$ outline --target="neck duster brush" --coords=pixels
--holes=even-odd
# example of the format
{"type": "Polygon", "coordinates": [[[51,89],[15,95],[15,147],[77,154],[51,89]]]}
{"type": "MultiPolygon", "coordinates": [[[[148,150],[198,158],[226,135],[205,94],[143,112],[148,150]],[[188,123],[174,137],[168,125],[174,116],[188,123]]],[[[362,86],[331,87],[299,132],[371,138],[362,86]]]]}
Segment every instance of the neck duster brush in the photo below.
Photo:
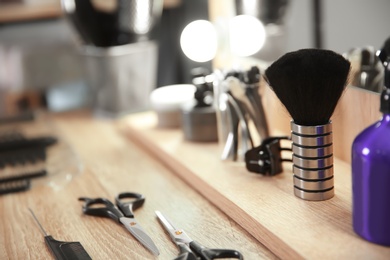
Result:
{"type": "Polygon", "coordinates": [[[332,51],[316,49],[303,49],[293,52],[287,53],[272,64],[265,72],[265,79],[292,117],[291,126],[291,133],[293,156],[294,193],[297,197],[307,200],[325,200],[334,197],[333,162],[332,131],[332,125],[330,119],[339,100],[345,88],[351,64],[342,56],[332,51]]]}

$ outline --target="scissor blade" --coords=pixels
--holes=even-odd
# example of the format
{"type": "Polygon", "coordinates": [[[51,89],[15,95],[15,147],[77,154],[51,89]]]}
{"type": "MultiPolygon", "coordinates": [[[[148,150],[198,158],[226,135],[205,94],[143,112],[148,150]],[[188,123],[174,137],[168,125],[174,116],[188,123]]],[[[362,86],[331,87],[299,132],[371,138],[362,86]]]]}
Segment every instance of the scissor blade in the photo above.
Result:
{"type": "Polygon", "coordinates": [[[189,238],[184,231],[180,229],[176,229],[171,223],[161,212],[157,211],[155,211],[156,214],[158,218],[164,227],[168,232],[171,238],[177,245],[185,243],[186,244],[188,244],[193,240],[189,238]]]}
{"type": "Polygon", "coordinates": [[[156,214],[158,218],[166,230],[170,232],[168,233],[174,233],[174,232],[176,229],[167,218],[163,216],[163,214],[159,211],[155,211],[156,214]]]}
{"type": "Polygon", "coordinates": [[[138,240],[148,249],[155,255],[159,255],[159,251],[157,247],[152,240],[146,233],[144,230],[138,223],[134,218],[122,217],[121,216],[120,221],[134,237],[138,240]]]}

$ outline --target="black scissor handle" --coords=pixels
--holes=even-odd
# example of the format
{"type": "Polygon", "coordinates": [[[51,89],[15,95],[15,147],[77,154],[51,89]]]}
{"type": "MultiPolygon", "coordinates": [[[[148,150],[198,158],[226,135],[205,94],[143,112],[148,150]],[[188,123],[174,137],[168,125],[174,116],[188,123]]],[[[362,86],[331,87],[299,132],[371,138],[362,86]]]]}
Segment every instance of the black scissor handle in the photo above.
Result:
{"type": "Polygon", "coordinates": [[[198,243],[198,242],[194,241],[190,242],[190,248],[203,260],[208,260],[224,258],[229,258],[240,259],[242,260],[243,258],[242,254],[238,251],[237,250],[225,249],[213,249],[207,248],[198,243]]]}
{"type": "Polygon", "coordinates": [[[120,223],[119,219],[124,216],[123,215],[115,206],[112,202],[107,199],[103,198],[95,198],[93,199],[91,198],[82,197],[78,199],[85,202],[82,208],[84,214],[103,217],[107,217],[112,219],[120,223]],[[99,204],[103,206],[101,207],[96,207],[92,205],[99,205],[99,204]]]}
{"type": "Polygon", "coordinates": [[[116,204],[120,209],[126,217],[130,217],[133,218],[134,216],[133,211],[142,206],[145,200],[145,198],[142,194],[130,192],[125,192],[118,194],[119,195],[115,198],[116,204]]]}
{"type": "Polygon", "coordinates": [[[178,244],[179,250],[180,248],[180,252],[179,256],[174,259],[175,260],[198,260],[197,256],[193,253],[191,249],[185,244],[178,244]]]}

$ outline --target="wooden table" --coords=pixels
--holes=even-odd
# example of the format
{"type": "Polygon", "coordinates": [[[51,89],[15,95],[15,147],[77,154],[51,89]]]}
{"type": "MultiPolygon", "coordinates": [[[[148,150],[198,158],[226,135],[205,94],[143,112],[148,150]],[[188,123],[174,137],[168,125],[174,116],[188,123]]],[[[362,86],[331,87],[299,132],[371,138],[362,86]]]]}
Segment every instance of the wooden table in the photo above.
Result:
{"type": "MultiPolygon", "coordinates": [[[[0,259],[50,259],[51,255],[44,242],[43,235],[27,209],[32,209],[46,231],[56,239],[64,241],[80,241],[93,259],[173,259],[179,252],[155,217],[155,210],[159,210],[168,216],[172,222],[183,229],[194,239],[209,247],[234,248],[243,253],[246,259],[273,259],[277,257],[267,249],[232,219],[221,211],[150,154],[120,132],[116,121],[102,120],[94,118],[87,112],[78,112],[44,116],[33,124],[23,124],[19,127],[32,135],[38,135],[42,133],[56,135],[69,150],[62,154],[64,163],[70,160],[65,156],[73,156],[78,163],[80,172],[69,170],[68,174],[57,175],[53,173],[42,182],[36,182],[30,191],[0,196],[0,259]],[[160,251],[160,257],[155,257],[139,243],[121,226],[108,219],[83,215],[78,198],[82,196],[113,198],[116,194],[124,191],[133,191],[143,193],[146,197],[146,201],[142,208],[135,211],[135,216],[154,240],[160,251]],[[63,177],[73,176],[71,180],[63,177]]],[[[49,152],[49,157],[57,152],[53,146],[49,152]]]]}
{"type": "MultiPolygon", "coordinates": [[[[293,196],[293,177],[291,163],[285,163],[283,173],[273,177],[264,176],[251,173],[247,171],[243,162],[224,162],[220,160],[221,148],[215,143],[195,143],[184,140],[182,131],[178,129],[165,130],[156,128],[156,115],[151,112],[129,116],[123,119],[122,131],[171,169],[178,177],[186,181],[192,188],[196,190],[229,216],[262,244],[270,250],[278,257],[284,259],[390,259],[390,248],[370,243],[359,237],[352,229],[352,205],[351,166],[335,157],[334,161],[335,195],[332,199],[324,201],[306,201],[293,196]]],[[[288,134],[271,128],[272,135],[288,134]]]]}

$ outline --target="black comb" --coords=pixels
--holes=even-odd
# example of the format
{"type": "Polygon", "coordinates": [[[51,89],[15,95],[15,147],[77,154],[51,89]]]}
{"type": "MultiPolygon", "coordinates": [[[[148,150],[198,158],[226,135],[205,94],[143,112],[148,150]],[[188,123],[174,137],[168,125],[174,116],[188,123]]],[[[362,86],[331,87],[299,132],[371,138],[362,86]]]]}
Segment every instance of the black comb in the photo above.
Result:
{"type": "Polygon", "coordinates": [[[33,113],[31,112],[26,112],[18,115],[12,116],[0,117],[0,125],[5,124],[17,123],[22,122],[26,122],[33,121],[35,117],[33,113]]]}
{"type": "Polygon", "coordinates": [[[44,137],[30,138],[26,138],[21,135],[17,134],[11,134],[13,135],[3,137],[0,141],[0,152],[7,151],[15,151],[32,148],[45,148],[56,143],[57,139],[53,137],[44,137]]]}
{"type": "Polygon", "coordinates": [[[92,259],[83,247],[80,242],[71,242],[59,241],[55,239],[50,235],[47,234],[38,220],[33,211],[29,209],[34,219],[37,223],[44,235],[45,242],[54,256],[58,260],[88,260],[92,259]]]}
{"type": "Polygon", "coordinates": [[[31,185],[30,179],[24,179],[22,180],[17,180],[4,182],[0,183],[0,195],[2,195],[10,193],[25,191],[30,189],[31,185]]]}
{"type": "Polygon", "coordinates": [[[31,179],[45,176],[47,175],[47,171],[45,170],[41,170],[39,171],[28,172],[20,173],[14,173],[9,175],[3,176],[0,173],[0,183],[4,183],[9,182],[19,181],[27,179],[31,179]]]}
{"type": "Polygon", "coordinates": [[[33,163],[40,160],[42,161],[46,160],[46,148],[56,143],[57,139],[53,137],[46,137],[26,138],[21,134],[17,132],[13,132],[9,133],[6,133],[0,136],[0,169],[6,165],[10,165],[23,164],[27,162],[31,162],[33,163]]]}

